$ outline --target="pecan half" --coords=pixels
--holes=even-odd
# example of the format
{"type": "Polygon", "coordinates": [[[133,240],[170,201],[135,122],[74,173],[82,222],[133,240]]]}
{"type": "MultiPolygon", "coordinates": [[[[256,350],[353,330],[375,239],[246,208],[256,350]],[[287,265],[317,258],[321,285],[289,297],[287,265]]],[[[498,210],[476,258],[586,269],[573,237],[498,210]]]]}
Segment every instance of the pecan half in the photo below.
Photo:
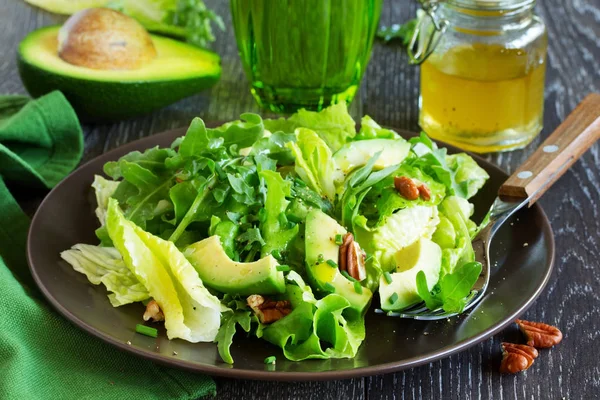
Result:
{"type": "Polygon", "coordinates": [[[345,271],[353,278],[360,281],[366,278],[365,260],[366,256],[364,252],[356,241],[351,233],[347,233],[343,238],[343,242],[339,249],[339,266],[341,271],[345,271]]]}
{"type": "Polygon", "coordinates": [[[353,241],[348,250],[348,257],[347,261],[348,267],[348,274],[356,280],[361,281],[365,279],[366,275],[365,260],[366,256],[364,252],[356,241],[353,241]]]}
{"type": "Polygon", "coordinates": [[[394,186],[401,196],[402,196],[409,200],[415,200],[419,198],[419,190],[417,186],[414,181],[410,178],[403,176],[394,177],[394,186]]]}
{"type": "Polygon", "coordinates": [[[503,357],[501,362],[500,369],[500,373],[516,373],[528,369],[533,363],[535,358],[537,358],[538,354],[537,350],[533,347],[525,345],[503,342],[501,344],[503,353],[503,357]]]}
{"type": "Polygon", "coordinates": [[[292,311],[290,302],[286,300],[284,301],[278,301],[270,300],[260,295],[252,295],[247,298],[247,303],[257,316],[260,322],[264,324],[270,324],[288,315],[292,311]]]}
{"type": "Polygon", "coordinates": [[[348,252],[350,245],[354,242],[354,238],[352,233],[346,233],[343,238],[343,241],[339,248],[339,266],[341,271],[347,271],[347,266],[348,252]]]}
{"type": "Polygon", "coordinates": [[[556,327],[543,323],[516,319],[516,322],[522,332],[526,337],[528,345],[538,348],[549,348],[561,342],[563,335],[561,331],[556,327]]]}
{"type": "Polygon", "coordinates": [[[418,186],[418,190],[421,198],[426,201],[429,201],[431,198],[431,192],[429,188],[424,184],[420,184],[422,185],[418,186]]]}
{"type": "Polygon", "coordinates": [[[165,319],[164,315],[160,308],[158,304],[155,300],[151,300],[147,305],[144,313],[143,316],[144,321],[147,321],[151,319],[156,322],[160,321],[164,321],[165,319]]]}

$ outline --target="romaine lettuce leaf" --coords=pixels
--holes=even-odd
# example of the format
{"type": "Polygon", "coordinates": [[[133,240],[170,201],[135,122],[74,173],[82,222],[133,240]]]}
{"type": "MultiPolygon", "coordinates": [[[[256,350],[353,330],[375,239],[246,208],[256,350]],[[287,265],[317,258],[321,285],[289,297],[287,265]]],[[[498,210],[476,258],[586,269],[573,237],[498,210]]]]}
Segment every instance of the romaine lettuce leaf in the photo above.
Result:
{"type": "Polygon", "coordinates": [[[295,158],[295,170],[298,175],[308,186],[319,194],[326,197],[332,202],[335,197],[335,188],[333,180],[333,174],[335,167],[332,157],[332,152],[325,142],[312,130],[303,128],[296,129],[297,141],[287,143],[295,158]]]}
{"type": "Polygon", "coordinates": [[[126,267],[120,254],[115,248],[94,246],[85,244],[76,244],[69,250],[61,252],[61,257],[67,262],[77,271],[85,275],[92,284],[96,285],[103,284],[109,292],[108,297],[113,307],[117,307],[126,304],[148,300],[150,296],[146,288],[142,285],[131,271],[126,267]]]}
{"type": "Polygon", "coordinates": [[[470,214],[464,214],[471,210],[469,203],[464,199],[454,196],[448,196],[439,206],[439,210],[442,215],[450,221],[454,229],[456,236],[454,249],[443,249],[442,256],[442,275],[448,273],[452,273],[456,266],[461,266],[466,263],[474,261],[475,257],[471,241],[471,236],[468,223],[470,214]]]}
{"type": "Polygon", "coordinates": [[[97,204],[97,208],[95,209],[95,213],[101,225],[104,226],[106,217],[106,212],[108,205],[108,201],[115,191],[120,183],[120,182],[105,179],[105,178],[99,175],[94,175],[94,181],[91,186],[94,188],[97,204]]]}
{"type": "Polygon", "coordinates": [[[266,199],[264,207],[264,217],[260,224],[260,229],[266,244],[261,249],[261,256],[266,256],[276,250],[280,252],[285,252],[289,243],[297,236],[299,229],[299,225],[294,223],[291,227],[285,214],[289,201],[285,198],[291,196],[291,182],[284,180],[279,173],[268,170],[259,172],[260,177],[265,180],[267,190],[266,199]]]}
{"type": "Polygon", "coordinates": [[[250,113],[245,113],[240,115],[240,120],[228,122],[216,128],[208,128],[207,131],[209,137],[215,138],[219,137],[223,138],[223,146],[228,148],[233,145],[236,145],[239,149],[252,146],[257,140],[263,137],[264,129],[263,120],[258,114],[250,113]]]}
{"type": "Polygon", "coordinates": [[[165,325],[169,339],[180,338],[192,342],[211,341],[215,339],[220,326],[221,311],[225,311],[218,299],[205,288],[194,268],[172,242],[163,240],[146,232],[125,218],[116,201],[111,199],[109,203],[107,218],[107,229],[116,248],[123,257],[124,263],[146,289],[150,295],[159,305],[165,316],[165,325]]]}

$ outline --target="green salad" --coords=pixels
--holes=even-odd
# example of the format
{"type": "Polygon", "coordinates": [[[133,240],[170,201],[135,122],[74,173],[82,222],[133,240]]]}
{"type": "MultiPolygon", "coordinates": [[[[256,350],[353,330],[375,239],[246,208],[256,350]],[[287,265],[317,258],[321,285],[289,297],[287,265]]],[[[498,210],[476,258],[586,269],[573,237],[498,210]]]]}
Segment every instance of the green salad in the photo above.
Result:
{"type": "MultiPolygon", "coordinates": [[[[217,128],[207,128],[201,118],[194,118],[185,136],[174,141],[170,148],[153,147],[142,153],[135,151],[104,165],[105,177],[96,176],[92,186],[96,193],[99,245],[77,244],[60,256],[95,285],[104,284],[113,307],[141,301],[147,307],[139,322],[151,326],[163,321],[167,336],[194,342],[216,342],[223,362],[234,363],[229,350],[237,328],[280,347],[288,360],[354,358],[365,336],[364,318],[371,306],[387,311],[397,311],[423,301],[432,309],[461,312],[482,267],[475,261],[471,240],[479,228],[471,219],[474,207],[468,200],[483,186],[488,176],[468,154],[449,155],[423,134],[408,141],[365,115],[358,131],[343,102],[316,113],[302,110],[287,119],[264,119],[250,112],[217,128]]],[[[138,332],[148,331],[140,324],[138,332]]]]}

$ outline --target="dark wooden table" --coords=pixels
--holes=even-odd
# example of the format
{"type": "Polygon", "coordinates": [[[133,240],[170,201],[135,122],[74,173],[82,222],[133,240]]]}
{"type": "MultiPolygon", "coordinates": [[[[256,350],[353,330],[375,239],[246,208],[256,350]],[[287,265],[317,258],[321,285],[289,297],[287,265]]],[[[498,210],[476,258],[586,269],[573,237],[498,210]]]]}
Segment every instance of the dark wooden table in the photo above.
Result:
{"type": "MultiPolygon", "coordinates": [[[[217,378],[219,399],[269,398],[274,399],[310,398],[319,400],[344,398],[429,399],[600,399],[600,363],[598,359],[600,334],[600,145],[596,145],[575,164],[541,201],[553,227],[557,245],[556,264],[549,286],[523,318],[542,321],[559,326],[566,336],[561,345],[544,353],[528,371],[514,376],[502,376],[497,372],[500,355],[499,343],[504,339],[517,336],[514,327],[460,354],[414,369],[387,375],[331,382],[281,383],[244,381],[217,378]]],[[[549,45],[544,124],[545,128],[540,137],[524,150],[488,156],[490,160],[509,171],[520,165],[537,146],[564,118],[587,93],[600,90],[600,2],[596,0],[543,0],[537,7],[537,12],[546,22],[549,34],[549,45]]],[[[222,56],[223,72],[221,81],[209,91],[184,100],[150,115],[114,124],[85,126],[85,161],[126,142],[172,128],[186,126],[195,115],[210,120],[230,120],[247,111],[260,112],[247,88],[229,21],[228,1],[207,0],[225,19],[228,30],[219,34],[214,47],[222,56]]],[[[377,43],[358,98],[351,107],[354,116],[368,114],[382,124],[417,131],[419,69],[408,65],[406,53],[396,46],[385,46],[377,43]]],[[[15,67],[15,54],[19,41],[28,32],[41,26],[62,22],[61,18],[33,8],[18,0],[0,0],[0,93],[25,93],[15,67]]],[[[382,20],[384,24],[407,20],[415,13],[415,2],[408,0],[386,0],[382,20]]]]}

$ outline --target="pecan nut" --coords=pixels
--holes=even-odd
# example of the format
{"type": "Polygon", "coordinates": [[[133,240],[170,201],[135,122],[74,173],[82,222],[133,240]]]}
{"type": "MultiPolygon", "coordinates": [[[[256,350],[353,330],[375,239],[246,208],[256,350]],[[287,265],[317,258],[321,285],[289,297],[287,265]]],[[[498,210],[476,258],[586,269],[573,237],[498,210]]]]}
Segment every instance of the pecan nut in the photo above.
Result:
{"type": "Polygon", "coordinates": [[[403,176],[394,177],[394,186],[401,196],[402,196],[409,200],[415,200],[419,198],[419,190],[417,186],[414,181],[410,178],[403,176]]]}
{"type": "Polygon", "coordinates": [[[422,184],[418,186],[418,188],[419,194],[422,199],[426,201],[429,201],[431,198],[431,192],[429,188],[424,184],[422,184]]]}
{"type": "Polygon", "coordinates": [[[500,373],[511,373],[513,374],[528,369],[533,363],[535,358],[537,358],[538,354],[537,350],[532,346],[503,342],[501,343],[503,355],[500,367],[500,373]]]}
{"type": "Polygon", "coordinates": [[[143,319],[144,321],[148,321],[151,319],[156,322],[165,320],[165,317],[157,302],[154,300],[152,300],[147,304],[146,309],[143,315],[143,319]]]}
{"type": "Polygon", "coordinates": [[[347,265],[348,255],[348,250],[350,249],[350,245],[354,242],[354,238],[352,233],[348,232],[343,237],[342,243],[339,248],[339,266],[341,271],[347,271],[348,269],[347,265]]]}
{"type": "Polygon", "coordinates": [[[358,243],[354,239],[352,233],[348,233],[343,237],[343,242],[339,249],[339,266],[341,271],[345,271],[353,278],[359,281],[366,279],[366,270],[365,263],[366,255],[358,243]]]}
{"type": "Polygon", "coordinates": [[[264,324],[270,324],[282,318],[291,313],[292,310],[290,302],[286,300],[282,301],[276,301],[268,299],[260,295],[252,295],[247,298],[247,303],[257,316],[260,322],[264,324]]]}
{"type": "Polygon", "coordinates": [[[563,335],[561,331],[557,327],[539,322],[534,322],[517,319],[516,322],[520,329],[527,339],[527,345],[539,348],[549,348],[561,342],[563,335]]]}

